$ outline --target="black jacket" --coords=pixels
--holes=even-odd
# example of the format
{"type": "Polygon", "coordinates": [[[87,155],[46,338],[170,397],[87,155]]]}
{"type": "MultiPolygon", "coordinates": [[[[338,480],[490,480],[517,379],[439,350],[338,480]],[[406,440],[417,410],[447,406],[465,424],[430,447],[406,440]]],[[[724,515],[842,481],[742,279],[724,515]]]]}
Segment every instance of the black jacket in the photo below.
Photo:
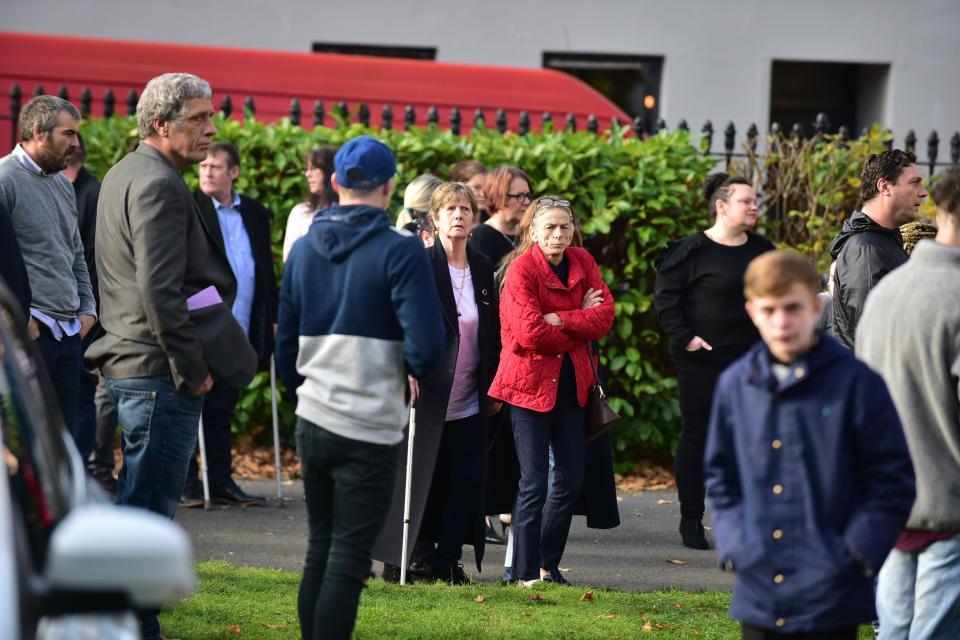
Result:
{"type": "Polygon", "coordinates": [[[836,261],[832,313],[832,332],[848,348],[853,349],[856,329],[868,293],[889,272],[905,263],[908,258],[899,229],[890,229],[879,225],[863,212],[857,211],[844,222],[840,232],[831,243],[830,252],[832,258],[836,261]]]}
{"type": "MultiPolygon", "coordinates": [[[[459,342],[459,323],[446,254],[439,241],[427,250],[435,281],[428,284],[437,288],[443,313],[445,332],[443,360],[433,373],[420,380],[420,397],[417,402],[411,501],[411,520],[409,542],[411,548],[418,537],[430,539],[436,532],[421,532],[435,468],[456,368],[459,342]]],[[[478,346],[479,356],[478,389],[481,420],[485,433],[490,426],[487,391],[498,366],[500,351],[499,308],[492,263],[487,257],[468,246],[467,255],[478,313],[478,346]]],[[[407,444],[405,438],[399,449],[400,456],[392,502],[384,525],[374,547],[373,558],[399,566],[401,558],[407,444]]],[[[478,571],[484,554],[484,491],[487,463],[485,458],[482,484],[473,512],[473,530],[468,532],[464,543],[473,544],[478,571]]],[[[492,460],[488,462],[493,473],[498,473],[498,461],[492,460]]]]}
{"type": "Polygon", "coordinates": [[[73,186],[75,191],[78,217],[78,228],[84,248],[85,259],[92,288],[99,314],[99,284],[97,276],[95,256],[95,233],[97,206],[100,190],[100,182],[84,168],[80,168],[73,186]]]}
{"type": "Polygon", "coordinates": [[[0,278],[6,285],[19,303],[24,317],[28,317],[31,298],[31,292],[27,272],[13,227],[12,218],[4,205],[0,202],[0,278]]]}
{"type": "MultiPolygon", "coordinates": [[[[251,309],[249,340],[256,353],[261,369],[269,367],[269,360],[274,348],[274,334],[273,325],[277,322],[278,294],[277,280],[274,272],[270,230],[271,214],[259,201],[240,195],[240,211],[244,226],[249,237],[255,265],[255,286],[253,303],[251,309]]],[[[214,236],[221,249],[226,250],[217,214],[211,198],[198,189],[193,193],[204,221],[211,230],[215,230],[214,236]]]]}

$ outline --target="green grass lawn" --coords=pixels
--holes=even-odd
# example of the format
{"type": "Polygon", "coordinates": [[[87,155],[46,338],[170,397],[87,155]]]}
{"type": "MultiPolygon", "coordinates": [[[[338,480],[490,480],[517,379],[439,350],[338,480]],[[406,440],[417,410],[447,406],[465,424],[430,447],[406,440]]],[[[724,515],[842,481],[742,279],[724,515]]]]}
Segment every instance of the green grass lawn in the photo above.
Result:
{"type": "MultiPolygon", "coordinates": [[[[719,592],[692,593],[675,590],[641,593],[612,590],[590,590],[593,598],[585,598],[586,588],[539,585],[531,590],[511,585],[478,584],[460,587],[420,584],[402,587],[373,579],[362,595],[355,638],[488,638],[495,639],[596,638],[632,638],[645,635],[676,638],[729,639],[739,638],[739,625],[727,616],[730,594],[719,592]]],[[[199,587],[195,596],[163,612],[160,620],[165,637],[184,640],[300,638],[295,606],[300,575],[276,570],[236,567],[227,563],[202,563],[198,565],[199,587]]],[[[864,640],[873,636],[865,626],[859,636],[864,640]]]]}

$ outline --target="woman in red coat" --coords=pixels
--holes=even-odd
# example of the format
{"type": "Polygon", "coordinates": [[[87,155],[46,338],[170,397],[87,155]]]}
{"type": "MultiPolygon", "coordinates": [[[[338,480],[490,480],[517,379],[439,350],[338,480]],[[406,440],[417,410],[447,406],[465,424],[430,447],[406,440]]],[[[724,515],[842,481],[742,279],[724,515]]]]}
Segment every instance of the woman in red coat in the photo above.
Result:
{"type": "Polygon", "coordinates": [[[540,579],[566,583],[558,569],[569,531],[572,514],[584,481],[586,413],[587,394],[596,381],[587,345],[608,333],[614,321],[614,301],[591,255],[581,248],[571,246],[577,228],[569,201],[545,195],[530,203],[519,226],[520,245],[504,259],[500,310],[502,345],[500,365],[488,395],[511,405],[514,440],[522,473],[512,524],[515,540],[512,577],[528,587],[540,579]],[[551,495],[547,496],[550,448],[554,455],[554,480],[551,495]]]}

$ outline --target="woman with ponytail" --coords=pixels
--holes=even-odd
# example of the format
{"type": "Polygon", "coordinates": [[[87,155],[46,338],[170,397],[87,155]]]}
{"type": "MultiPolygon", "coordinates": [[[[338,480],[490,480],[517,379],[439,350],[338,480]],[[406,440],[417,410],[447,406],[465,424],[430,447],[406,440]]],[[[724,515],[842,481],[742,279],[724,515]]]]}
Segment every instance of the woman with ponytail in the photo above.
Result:
{"type": "Polygon", "coordinates": [[[743,178],[720,173],[711,176],[703,189],[714,223],[710,228],[671,243],[655,262],[657,272],[654,293],[654,303],[658,319],[669,340],[670,351],[677,369],[678,391],[682,423],[681,437],[676,453],[675,468],[681,512],[680,534],[684,545],[694,549],[709,549],[702,524],[705,495],[703,469],[704,450],[714,387],[721,372],[759,339],[759,335],[746,313],[743,278],[747,266],[753,258],[774,248],[768,240],[754,233],[758,216],[758,197],[749,182],[743,178]]]}

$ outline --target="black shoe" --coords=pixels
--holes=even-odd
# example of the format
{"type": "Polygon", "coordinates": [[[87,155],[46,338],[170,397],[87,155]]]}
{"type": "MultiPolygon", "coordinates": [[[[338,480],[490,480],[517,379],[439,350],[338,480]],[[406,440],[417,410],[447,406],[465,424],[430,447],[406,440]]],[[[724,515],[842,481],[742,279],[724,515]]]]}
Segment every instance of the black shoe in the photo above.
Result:
{"type": "Polygon", "coordinates": [[[507,542],[506,538],[497,533],[488,520],[485,525],[485,541],[490,544],[505,545],[507,542]]]}
{"type": "Polygon", "coordinates": [[[266,504],[266,498],[262,496],[255,496],[245,493],[232,479],[225,484],[227,485],[211,491],[211,498],[212,502],[219,504],[245,506],[257,506],[266,504]]]}
{"type": "Polygon", "coordinates": [[[111,494],[116,494],[118,484],[116,479],[113,475],[112,470],[106,469],[88,469],[92,477],[105,492],[111,494]]]}
{"type": "Polygon", "coordinates": [[[461,585],[470,584],[472,581],[465,573],[462,565],[458,564],[448,567],[432,567],[432,576],[433,580],[440,580],[452,585],[461,585]]]}
{"type": "Polygon", "coordinates": [[[398,584],[400,581],[400,566],[394,565],[385,562],[381,574],[381,578],[386,582],[398,584]]]}
{"type": "Polygon", "coordinates": [[[558,571],[552,571],[550,575],[542,577],[541,580],[544,582],[556,584],[562,586],[572,586],[570,582],[558,571]]]}
{"type": "Polygon", "coordinates": [[[698,519],[682,517],[679,529],[681,536],[683,545],[691,549],[704,550],[708,550],[710,546],[706,538],[702,521],[698,519]]]}
{"type": "Polygon", "coordinates": [[[204,500],[202,488],[188,483],[184,488],[180,501],[180,506],[187,508],[202,508],[204,505],[204,500]]]}

